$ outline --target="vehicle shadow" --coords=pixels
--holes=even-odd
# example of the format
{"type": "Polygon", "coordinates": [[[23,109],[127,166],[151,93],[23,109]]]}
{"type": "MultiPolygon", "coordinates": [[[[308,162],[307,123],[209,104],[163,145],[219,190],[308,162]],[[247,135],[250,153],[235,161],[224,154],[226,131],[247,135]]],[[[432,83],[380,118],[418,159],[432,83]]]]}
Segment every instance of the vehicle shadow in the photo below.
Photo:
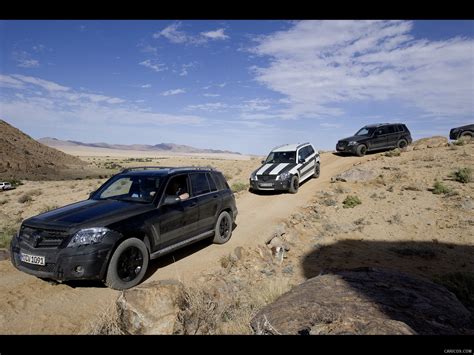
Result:
{"type": "MultiPolygon", "coordinates": [[[[248,191],[253,194],[261,196],[273,196],[278,195],[287,194],[290,192],[283,190],[253,190],[250,188],[249,187],[248,191]]],[[[306,184],[307,182],[312,180],[314,178],[308,178],[299,185],[299,189],[300,188],[306,184]]]]}
{"type": "MultiPolygon", "coordinates": [[[[474,299],[471,295],[474,291],[474,247],[470,246],[435,242],[394,242],[350,240],[342,240],[330,245],[318,246],[311,252],[304,256],[302,263],[305,277],[309,279],[322,274],[329,274],[344,270],[362,268],[374,268],[400,272],[412,275],[418,278],[423,278],[442,285],[455,294],[471,314],[471,323],[470,328],[474,329],[474,299]]],[[[393,287],[387,282],[388,286],[368,288],[346,279],[344,280],[356,293],[378,305],[379,309],[392,319],[404,322],[419,334],[426,333],[426,324],[418,320],[416,316],[397,306],[397,287],[393,287]]],[[[411,295],[408,290],[404,295],[411,295]]],[[[415,304],[418,299],[412,300],[415,304]]]]}
{"type": "MultiPolygon", "coordinates": [[[[333,155],[341,157],[346,157],[344,158],[351,157],[359,157],[355,154],[344,152],[339,152],[335,151],[337,152],[332,152],[333,155]]],[[[391,150],[393,149],[382,149],[384,150],[379,150],[371,151],[366,153],[365,156],[368,156],[375,155],[375,154],[391,150]]]]}

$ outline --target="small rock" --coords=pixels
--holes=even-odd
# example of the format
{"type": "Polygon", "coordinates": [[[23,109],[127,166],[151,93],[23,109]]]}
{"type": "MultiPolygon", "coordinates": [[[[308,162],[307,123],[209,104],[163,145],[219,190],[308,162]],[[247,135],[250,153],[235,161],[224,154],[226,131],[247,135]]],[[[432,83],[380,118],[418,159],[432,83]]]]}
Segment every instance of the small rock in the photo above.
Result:
{"type": "Polygon", "coordinates": [[[282,273],[287,274],[293,274],[293,266],[291,265],[289,265],[287,266],[282,269],[282,273]]]}

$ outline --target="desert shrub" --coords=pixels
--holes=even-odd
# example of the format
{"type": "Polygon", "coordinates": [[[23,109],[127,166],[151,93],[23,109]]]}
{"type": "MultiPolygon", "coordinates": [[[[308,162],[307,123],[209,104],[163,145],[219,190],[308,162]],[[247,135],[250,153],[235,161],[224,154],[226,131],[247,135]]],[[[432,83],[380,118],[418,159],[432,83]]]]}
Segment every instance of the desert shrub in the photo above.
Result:
{"type": "Polygon", "coordinates": [[[471,141],[471,138],[469,137],[461,137],[452,143],[457,146],[463,146],[467,144],[471,141]]]}
{"type": "Polygon", "coordinates": [[[57,205],[46,205],[48,206],[44,206],[40,212],[41,213],[45,213],[52,210],[59,208],[59,206],[57,205]]]}
{"type": "Polygon", "coordinates": [[[474,314],[474,273],[470,272],[454,272],[435,277],[433,281],[444,286],[450,291],[455,294],[460,301],[467,308],[474,314]]]}
{"type": "Polygon", "coordinates": [[[242,182],[239,182],[232,184],[231,189],[234,192],[238,192],[246,190],[249,188],[249,184],[241,183],[242,182]]]}
{"type": "Polygon", "coordinates": [[[8,180],[5,180],[8,182],[13,186],[11,187],[15,187],[19,186],[24,185],[22,181],[17,179],[12,179],[8,180]]]}
{"type": "Polygon", "coordinates": [[[7,199],[3,199],[1,200],[0,201],[0,205],[2,205],[6,204],[9,200],[7,199]]]}
{"type": "Polygon", "coordinates": [[[435,181],[434,185],[432,190],[433,194],[447,194],[451,192],[453,190],[442,183],[444,182],[439,181],[435,181]]]}
{"type": "Polygon", "coordinates": [[[362,203],[358,196],[352,196],[350,195],[346,197],[346,198],[343,202],[343,208],[352,208],[362,203]]]}
{"type": "Polygon", "coordinates": [[[106,309],[99,313],[96,319],[91,322],[85,330],[84,333],[88,335],[125,335],[126,333],[120,325],[119,319],[115,305],[116,304],[111,303],[106,309]]]}
{"type": "Polygon", "coordinates": [[[2,227],[0,230],[0,248],[7,248],[9,247],[12,236],[17,232],[18,228],[15,226],[10,226],[6,227],[2,227]]]}
{"type": "Polygon", "coordinates": [[[401,150],[398,148],[391,150],[385,153],[384,155],[387,157],[391,157],[400,156],[401,154],[401,150]]]}
{"type": "Polygon", "coordinates": [[[472,169],[468,168],[461,168],[457,170],[452,174],[455,180],[462,183],[467,183],[472,181],[472,169]]]}
{"type": "Polygon", "coordinates": [[[42,190],[38,189],[33,189],[35,190],[32,190],[28,193],[31,194],[33,196],[38,196],[42,194],[42,190]]]}
{"type": "Polygon", "coordinates": [[[24,203],[33,201],[33,198],[31,194],[29,193],[25,193],[19,197],[18,202],[20,203],[24,203]]]}

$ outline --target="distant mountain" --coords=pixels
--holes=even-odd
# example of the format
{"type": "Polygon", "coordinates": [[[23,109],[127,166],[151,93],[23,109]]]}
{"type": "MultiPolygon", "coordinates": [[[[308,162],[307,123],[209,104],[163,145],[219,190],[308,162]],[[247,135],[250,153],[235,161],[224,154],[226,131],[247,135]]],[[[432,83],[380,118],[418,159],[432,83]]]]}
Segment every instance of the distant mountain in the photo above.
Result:
{"type": "Polygon", "coordinates": [[[103,148],[121,150],[148,151],[182,153],[217,153],[236,154],[241,155],[241,153],[224,150],[206,149],[195,148],[195,147],[170,143],[161,143],[153,145],[143,145],[139,144],[127,145],[118,144],[98,143],[85,143],[77,141],[73,141],[69,140],[65,141],[50,137],[39,138],[37,141],[50,147],[81,147],[79,146],[94,148],[103,148]]]}

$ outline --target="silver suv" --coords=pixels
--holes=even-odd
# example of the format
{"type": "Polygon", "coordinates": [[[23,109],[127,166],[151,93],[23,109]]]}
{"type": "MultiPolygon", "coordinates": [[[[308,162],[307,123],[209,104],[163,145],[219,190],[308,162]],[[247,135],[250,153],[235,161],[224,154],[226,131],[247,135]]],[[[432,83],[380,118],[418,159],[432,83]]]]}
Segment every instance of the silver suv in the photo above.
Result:
{"type": "Polygon", "coordinates": [[[250,179],[250,188],[252,191],[267,190],[285,190],[291,193],[297,193],[300,183],[312,177],[318,178],[320,174],[320,155],[318,151],[314,149],[313,145],[309,143],[302,144],[288,144],[277,147],[272,150],[266,159],[262,161],[262,165],[251,174],[250,179]]]}
{"type": "Polygon", "coordinates": [[[7,182],[0,182],[0,190],[8,190],[12,189],[12,187],[11,183],[7,182]]]}

